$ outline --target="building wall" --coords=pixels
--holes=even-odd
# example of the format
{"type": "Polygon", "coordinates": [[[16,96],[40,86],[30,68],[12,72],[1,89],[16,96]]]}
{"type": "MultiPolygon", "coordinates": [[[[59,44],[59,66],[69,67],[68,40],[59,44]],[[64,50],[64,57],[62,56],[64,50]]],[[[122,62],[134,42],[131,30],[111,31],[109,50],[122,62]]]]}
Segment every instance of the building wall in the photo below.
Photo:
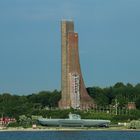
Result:
{"type": "Polygon", "coordinates": [[[136,109],[136,105],[135,102],[128,102],[127,108],[130,110],[132,110],[136,109]]]}
{"type": "Polygon", "coordinates": [[[59,103],[60,108],[70,108],[70,102],[69,97],[70,99],[68,92],[68,86],[69,88],[68,83],[69,85],[68,80],[68,70],[67,55],[68,50],[67,47],[68,42],[67,40],[68,32],[73,31],[74,31],[74,25],[73,21],[61,21],[61,92],[62,90],[61,94],[62,98],[59,103]]]}

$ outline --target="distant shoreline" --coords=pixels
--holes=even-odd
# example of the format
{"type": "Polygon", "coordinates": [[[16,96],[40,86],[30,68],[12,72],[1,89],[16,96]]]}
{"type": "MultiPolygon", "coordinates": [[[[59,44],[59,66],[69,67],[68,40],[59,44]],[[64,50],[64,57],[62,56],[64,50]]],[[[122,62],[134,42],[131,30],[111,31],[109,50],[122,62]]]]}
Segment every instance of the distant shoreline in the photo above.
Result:
{"type": "Polygon", "coordinates": [[[13,132],[11,131],[15,132],[18,131],[16,132],[21,131],[26,132],[31,131],[35,132],[36,131],[138,131],[139,133],[140,129],[128,129],[120,127],[119,128],[117,127],[103,128],[85,128],[87,127],[82,128],[76,127],[77,128],[71,127],[73,128],[69,127],[60,127],[62,128],[58,127],[47,127],[45,128],[35,128],[37,129],[29,128],[10,128],[0,129],[0,132],[13,132]]]}

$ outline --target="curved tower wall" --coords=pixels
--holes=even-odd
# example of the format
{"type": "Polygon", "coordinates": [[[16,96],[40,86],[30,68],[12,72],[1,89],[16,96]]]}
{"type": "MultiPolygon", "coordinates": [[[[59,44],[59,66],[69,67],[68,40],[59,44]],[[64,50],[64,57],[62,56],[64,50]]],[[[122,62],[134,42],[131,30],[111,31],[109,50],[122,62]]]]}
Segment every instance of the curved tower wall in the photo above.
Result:
{"type": "Polygon", "coordinates": [[[95,105],[93,100],[88,94],[85,87],[81,71],[79,58],[78,43],[78,33],[75,33],[74,30],[74,25],[73,21],[62,21],[61,24],[61,64],[62,62],[61,71],[61,92],[62,90],[61,96],[62,96],[60,101],[59,102],[59,107],[62,109],[74,108],[75,109],[84,109],[93,108],[95,105]]]}

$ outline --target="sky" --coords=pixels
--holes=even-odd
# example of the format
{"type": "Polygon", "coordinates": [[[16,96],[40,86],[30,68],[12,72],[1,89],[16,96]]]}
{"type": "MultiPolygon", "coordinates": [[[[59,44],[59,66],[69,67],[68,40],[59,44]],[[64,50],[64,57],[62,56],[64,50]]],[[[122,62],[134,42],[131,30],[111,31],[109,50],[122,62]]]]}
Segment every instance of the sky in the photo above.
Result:
{"type": "Polygon", "coordinates": [[[140,82],[140,0],[0,0],[0,93],[9,93],[21,95],[26,95],[45,90],[50,91],[61,89],[61,42],[60,21],[63,19],[73,19],[75,26],[75,30],[79,35],[79,50],[81,67],[86,87],[98,86],[103,87],[111,86],[117,82],[131,83],[135,85],[140,82]]]}

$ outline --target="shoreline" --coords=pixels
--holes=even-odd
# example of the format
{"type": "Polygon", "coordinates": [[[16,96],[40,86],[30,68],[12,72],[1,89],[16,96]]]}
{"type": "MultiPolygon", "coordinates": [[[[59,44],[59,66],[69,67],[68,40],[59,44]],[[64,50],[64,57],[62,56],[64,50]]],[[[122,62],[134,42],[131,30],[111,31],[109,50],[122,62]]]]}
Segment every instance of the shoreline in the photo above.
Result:
{"type": "Polygon", "coordinates": [[[40,128],[32,129],[34,128],[26,128],[18,127],[16,128],[10,128],[0,129],[0,132],[23,132],[21,131],[25,132],[29,132],[34,131],[32,132],[43,131],[47,131],[45,132],[50,131],[133,131],[138,132],[136,131],[140,132],[140,129],[128,129],[123,127],[119,127],[118,129],[118,127],[102,128],[90,128],[84,127],[86,128],[75,127],[77,128],[71,127],[73,128],[69,127],[60,127],[62,128],[58,127],[54,127],[40,128]]]}

